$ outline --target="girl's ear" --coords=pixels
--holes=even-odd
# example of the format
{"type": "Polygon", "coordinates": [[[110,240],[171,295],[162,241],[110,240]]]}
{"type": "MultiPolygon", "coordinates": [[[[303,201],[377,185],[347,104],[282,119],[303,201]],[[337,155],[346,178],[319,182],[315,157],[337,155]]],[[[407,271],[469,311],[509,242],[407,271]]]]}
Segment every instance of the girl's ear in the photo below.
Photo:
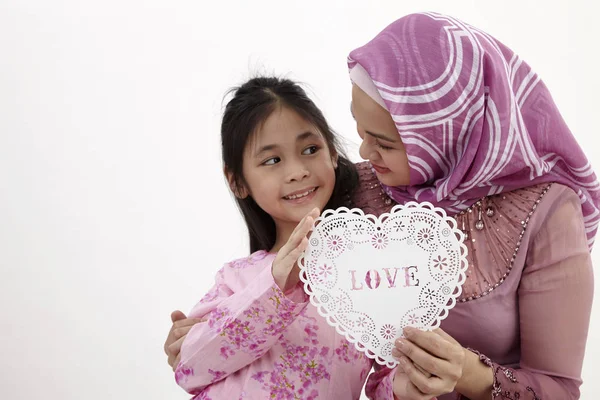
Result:
{"type": "Polygon", "coordinates": [[[337,152],[334,152],[331,157],[332,157],[332,162],[334,169],[337,169],[338,165],[338,156],[337,152]]]}
{"type": "Polygon", "coordinates": [[[248,193],[247,189],[243,186],[238,185],[235,181],[233,174],[230,172],[225,168],[224,169],[224,174],[226,178],[229,185],[230,189],[236,198],[241,199],[248,197],[248,193]]]}

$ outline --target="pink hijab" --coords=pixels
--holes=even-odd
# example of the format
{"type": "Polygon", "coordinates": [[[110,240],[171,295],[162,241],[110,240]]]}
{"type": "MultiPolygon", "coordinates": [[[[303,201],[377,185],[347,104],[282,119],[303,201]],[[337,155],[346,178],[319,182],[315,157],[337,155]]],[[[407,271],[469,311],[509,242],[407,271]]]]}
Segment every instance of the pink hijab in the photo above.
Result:
{"type": "Polygon", "coordinates": [[[398,204],[410,201],[427,201],[452,213],[462,210],[483,197],[547,182],[557,182],[572,188],[580,197],[590,249],[593,243],[600,219],[600,185],[590,164],[560,114],[547,88],[529,66],[508,48],[489,35],[454,18],[432,13],[408,15],[392,23],[367,44],[351,52],[348,61],[352,80],[391,113],[406,149],[409,161],[411,186],[383,187],[398,204]]]}

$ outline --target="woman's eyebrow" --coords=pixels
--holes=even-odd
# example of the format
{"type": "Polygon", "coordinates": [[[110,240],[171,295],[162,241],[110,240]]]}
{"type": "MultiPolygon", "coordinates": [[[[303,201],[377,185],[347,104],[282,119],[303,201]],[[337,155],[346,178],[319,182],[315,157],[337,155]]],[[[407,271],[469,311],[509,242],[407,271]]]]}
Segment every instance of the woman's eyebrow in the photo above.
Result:
{"type": "Polygon", "coordinates": [[[396,139],[391,139],[386,136],[382,134],[375,133],[368,131],[364,131],[368,134],[378,139],[392,143],[396,143],[396,139]]]}

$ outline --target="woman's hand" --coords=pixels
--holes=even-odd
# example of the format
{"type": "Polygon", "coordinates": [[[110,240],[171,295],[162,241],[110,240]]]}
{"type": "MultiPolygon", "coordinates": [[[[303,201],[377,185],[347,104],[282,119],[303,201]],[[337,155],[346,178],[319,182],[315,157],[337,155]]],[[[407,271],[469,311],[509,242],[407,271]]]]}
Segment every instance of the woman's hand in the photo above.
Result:
{"type": "Polygon", "coordinates": [[[405,339],[398,339],[395,347],[392,351],[393,356],[399,360],[400,364],[394,379],[393,389],[395,396],[403,400],[429,400],[440,395],[453,392],[458,382],[462,378],[466,355],[466,350],[457,341],[440,329],[428,332],[408,327],[404,329],[405,339]]]}
{"type": "Polygon", "coordinates": [[[168,364],[175,370],[180,360],[180,354],[181,346],[188,332],[195,324],[206,321],[203,319],[187,318],[185,314],[178,310],[171,313],[172,326],[164,345],[164,350],[168,357],[168,364]]]}
{"type": "Polygon", "coordinates": [[[290,236],[287,242],[279,251],[272,265],[272,272],[274,280],[280,289],[284,292],[293,287],[297,284],[299,278],[297,273],[298,271],[297,262],[299,257],[306,248],[308,244],[308,240],[307,236],[313,227],[314,221],[319,215],[319,209],[315,208],[306,215],[298,224],[290,236]],[[296,274],[292,274],[295,269],[296,274]]]}

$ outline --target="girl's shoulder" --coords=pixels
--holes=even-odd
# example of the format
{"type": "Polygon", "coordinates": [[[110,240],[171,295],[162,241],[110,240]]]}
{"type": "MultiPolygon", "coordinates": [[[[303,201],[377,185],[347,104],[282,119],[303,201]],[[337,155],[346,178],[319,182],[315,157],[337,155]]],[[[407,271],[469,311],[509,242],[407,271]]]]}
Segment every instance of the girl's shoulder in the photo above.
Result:
{"type": "Polygon", "coordinates": [[[271,261],[270,260],[276,255],[265,250],[258,250],[248,256],[236,259],[225,264],[225,267],[235,270],[241,270],[250,269],[254,268],[261,267],[266,263],[271,261]]]}
{"type": "Polygon", "coordinates": [[[217,273],[216,280],[222,282],[226,282],[229,287],[235,291],[240,290],[245,287],[266,269],[270,269],[271,264],[276,255],[263,250],[261,250],[241,258],[235,259],[224,264],[217,273]]]}

